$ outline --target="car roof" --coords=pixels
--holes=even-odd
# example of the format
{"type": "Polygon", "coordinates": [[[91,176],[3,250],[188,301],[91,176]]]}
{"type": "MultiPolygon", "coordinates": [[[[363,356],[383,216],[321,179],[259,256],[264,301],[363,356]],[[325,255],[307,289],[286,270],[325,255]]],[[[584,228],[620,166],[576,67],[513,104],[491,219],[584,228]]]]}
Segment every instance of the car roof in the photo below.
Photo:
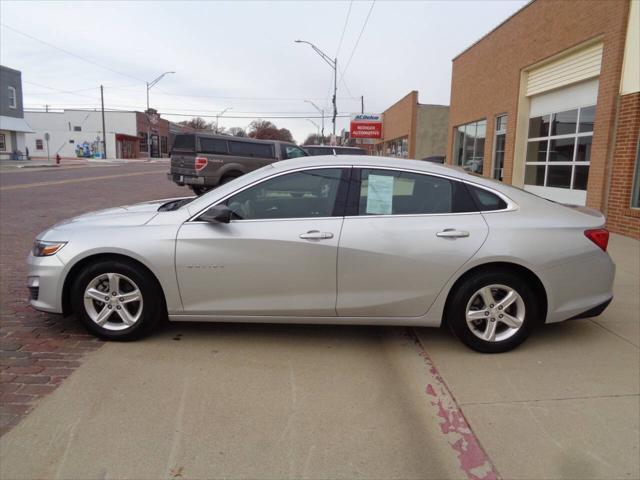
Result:
{"type": "Polygon", "coordinates": [[[341,146],[321,145],[303,145],[303,148],[311,147],[316,148],[331,150],[334,149],[342,149],[361,150],[365,150],[361,147],[347,146],[341,146]]]}
{"type": "Polygon", "coordinates": [[[293,159],[285,160],[274,163],[273,167],[279,170],[287,170],[291,169],[318,166],[345,165],[381,167],[418,170],[457,178],[464,178],[472,181],[481,178],[465,172],[462,168],[426,162],[419,160],[400,159],[392,157],[384,157],[364,155],[334,156],[336,155],[318,155],[320,156],[301,157],[293,159]]]}

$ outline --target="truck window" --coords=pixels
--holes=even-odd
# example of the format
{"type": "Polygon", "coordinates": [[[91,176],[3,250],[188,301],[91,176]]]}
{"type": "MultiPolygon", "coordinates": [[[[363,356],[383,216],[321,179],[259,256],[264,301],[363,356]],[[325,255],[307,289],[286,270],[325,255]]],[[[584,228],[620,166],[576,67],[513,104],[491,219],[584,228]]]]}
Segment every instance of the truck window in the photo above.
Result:
{"type": "Polygon", "coordinates": [[[227,141],[219,139],[203,137],[199,137],[200,145],[200,152],[204,153],[217,154],[227,154],[228,152],[227,141]]]}
{"type": "Polygon", "coordinates": [[[269,144],[256,143],[233,141],[229,141],[229,152],[233,155],[249,157],[270,158],[275,158],[274,146],[269,144]]]}
{"type": "Polygon", "coordinates": [[[173,150],[178,150],[195,151],[195,135],[191,134],[180,134],[175,137],[173,145],[173,150]]]}
{"type": "Polygon", "coordinates": [[[283,156],[284,159],[289,159],[307,156],[307,154],[304,150],[297,146],[293,145],[288,145],[284,144],[283,146],[282,144],[283,156]]]}

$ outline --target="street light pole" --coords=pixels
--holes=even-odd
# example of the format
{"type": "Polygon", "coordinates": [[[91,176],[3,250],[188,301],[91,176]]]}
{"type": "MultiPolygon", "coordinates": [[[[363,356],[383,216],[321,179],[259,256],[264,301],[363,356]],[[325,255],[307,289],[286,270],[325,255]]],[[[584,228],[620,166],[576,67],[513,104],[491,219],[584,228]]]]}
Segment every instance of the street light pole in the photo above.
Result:
{"type": "Polygon", "coordinates": [[[310,119],[306,119],[306,120],[314,125],[317,129],[317,136],[320,136],[320,126],[314,121],[310,119]]]}
{"type": "Polygon", "coordinates": [[[219,117],[223,116],[225,112],[233,108],[234,107],[228,107],[216,114],[216,133],[218,133],[219,123],[219,117]]]}
{"type": "Polygon", "coordinates": [[[322,133],[321,140],[321,144],[324,144],[324,109],[322,109],[316,105],[313,101],[309,100],[305,100],[305,102],[311,104],[321,115],[321,125],[322,125],[321,129],[322,133]]]}
{"type": "Polygon", "coordinates": [[[150,105],[149,104],[149,93],[150,89],[154,86],[168,74],[175,74],[175,71],[168,71],[163,73],[159,76],[150,82],[146,82],[146,93],[147,107],[146,111],[147,127],[147,148],[148,158],[151,158],[151,130],[149,114],[150,105]]]}
{"type": "Polygon", "coordinates": [[[295,43],[304,43],[310,45],[313,49],[334,71],[334,85],[332,101],[333,107],[332,123],[333,125],[333,135],[335,139],[336,129],[337,105],[336,99],[337,89],[337,58],[332,59],[316,46],[310,42],[302,40],[295,40],[295,43]]]}

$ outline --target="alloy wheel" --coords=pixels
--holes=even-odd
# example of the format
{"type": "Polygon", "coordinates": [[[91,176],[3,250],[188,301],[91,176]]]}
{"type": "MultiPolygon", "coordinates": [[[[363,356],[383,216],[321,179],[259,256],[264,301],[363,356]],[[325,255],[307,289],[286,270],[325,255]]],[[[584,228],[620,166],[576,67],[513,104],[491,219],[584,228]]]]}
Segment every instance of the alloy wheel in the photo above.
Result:
{"type": "Polygon", "coordinates": [[[466,308],[466,323],[473,334],[484,341],[493,342],[500,342],[513,336],[521,329],[525,318],[525,304],[519,293],[509,286],[498,284],[486,286],[476,291],[471,297],[466,308]]]}
{"type": "Polygon", "coordinates": [[[104,273],[97,276],[87,284],[84,294],[84,304],[86,312],[93,322],[106,330],[115,331],[123,330],[132,327],[140,320],[143,309],[143,301],[142,294],[138,286],[127,276],[117,273],[104,273]]]}

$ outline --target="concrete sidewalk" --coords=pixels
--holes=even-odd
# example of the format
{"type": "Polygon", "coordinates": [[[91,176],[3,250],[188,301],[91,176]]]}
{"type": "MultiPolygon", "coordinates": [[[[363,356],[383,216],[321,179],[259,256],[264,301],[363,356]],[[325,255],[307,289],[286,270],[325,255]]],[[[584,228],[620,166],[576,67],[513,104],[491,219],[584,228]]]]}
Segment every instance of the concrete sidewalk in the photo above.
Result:
{"type": "Polygon", "coordinates": [[[595,479],[640,479],[640,241],[612,234],[608,249],[617,267],[613,302],[600,317],[545,326],[513,352],[497,355],[478,355],[466,349],[446,332],[421,328],[418,334],[440,371],[474,431],[503,478],[522,479],[590,478],[595,479]]]}

